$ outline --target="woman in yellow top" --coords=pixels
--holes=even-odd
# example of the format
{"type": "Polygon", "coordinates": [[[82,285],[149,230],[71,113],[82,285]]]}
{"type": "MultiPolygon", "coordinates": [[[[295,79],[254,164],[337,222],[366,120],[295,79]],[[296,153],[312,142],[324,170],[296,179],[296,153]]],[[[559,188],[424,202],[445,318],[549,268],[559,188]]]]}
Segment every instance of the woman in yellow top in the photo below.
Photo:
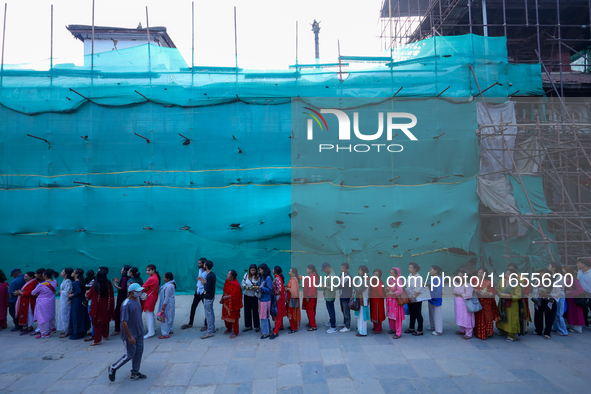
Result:
{"type": "Polygon", "coordinates": [[[499,281],[496,287],[496,292],[500,299],[498,306],[500,316],[500,320],[496,324],[499,331],[500,335],[507,336],[507,341],[511,342],[516,340],[515,334],[521,333],[520,310],[519,303],[522,297],[522,290],[517,276],[517,272],[513,269],[509,267],[504,276],[504,280],[499,281]],[[512,287],[510,279],[513,275],[513,282],[517,282],[517,286],[512,287]]]}

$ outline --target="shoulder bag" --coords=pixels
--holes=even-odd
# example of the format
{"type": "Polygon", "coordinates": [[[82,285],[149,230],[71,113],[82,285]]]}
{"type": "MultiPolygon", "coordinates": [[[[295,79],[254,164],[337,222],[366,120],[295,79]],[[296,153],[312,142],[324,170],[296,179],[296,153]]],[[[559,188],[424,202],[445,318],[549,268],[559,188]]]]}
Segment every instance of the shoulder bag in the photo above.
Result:
{"type": "Polygon", "coordinates": [[[403,289],[402,294],[398,297],[396,299],[398,305],[401,306],[405,305],[409,303],[409,299],[408,294],[406,291],[406,289],[403,289]]]}
{"type": "Polygon", "coordinates": [[[349,309],[355,311],[359,311],[360,309],[360,302],[358,298],[354,297],[353,297],[349,299],[348,307],[349,309]]]}
{"type": "Polygon", "coordinates": [[[464,300],[467,310],[468,313],[474,313],[478,312],[482,310],[482,306],[478,298],[479,297],[472,297],[472,298],[464,300]]]}

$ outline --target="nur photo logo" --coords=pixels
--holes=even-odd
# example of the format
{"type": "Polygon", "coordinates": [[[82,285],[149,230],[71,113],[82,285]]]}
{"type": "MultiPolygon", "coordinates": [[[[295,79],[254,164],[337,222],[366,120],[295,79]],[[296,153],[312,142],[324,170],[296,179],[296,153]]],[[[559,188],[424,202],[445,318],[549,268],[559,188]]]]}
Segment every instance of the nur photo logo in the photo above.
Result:
{"type": "MultiPolygon", "coordinates": [[[[386,141],[392,141],[395,136],[400,132],[404,133],[409,140],[414,141],[419,139],[409,130],[417,125],[417,116],[407,112],[378,112],[378,131],[372,134],[365,134],[360,131],[359,122],[359,112],[353,112],[353,131],[355,138],[364,141],[375,141],[381,138],[384,133],[384,123],[386,123],[386,141]],[[402,123],[398,123],[403,119],[410,120],[410,122],[402,123]],[[396,134],[393,133],[398,130],[396,134]]],[[[351,121],[349,115],[342,110],[334,109],[321,109],[318,111],[309,107],[303,107],[310,112],[303,113],[309,116],[307,120],[307,140],[314,140],[314,123],[317,124],[321,131],[329,131],[328,125],[325,118],[322,114],[331,114],[336,116],[338,123],[338,141],[347,141],[351,140],[351,121]]],[[[365,153],[373,150],[378,152],[383,151],[394,153],[402,152],[404,147],[400,144],[387,144],[383,143],[363,144],[355,144],[341,145],[337,144],[321,143],[319,146],[319,152],[328,151],[333,151],[337,152],[341,151],[365,153]]]]}

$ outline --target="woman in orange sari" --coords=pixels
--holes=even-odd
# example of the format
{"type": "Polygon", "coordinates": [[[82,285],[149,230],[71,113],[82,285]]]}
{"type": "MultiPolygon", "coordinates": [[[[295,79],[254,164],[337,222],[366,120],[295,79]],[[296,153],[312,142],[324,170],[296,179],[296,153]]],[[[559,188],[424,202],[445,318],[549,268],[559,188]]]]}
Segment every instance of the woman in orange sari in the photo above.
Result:
{"type": "Polygon", "coordinates": [[[482,306],[482,310],[475,313],[475,325],[474,332],[477,338],[484,340],[494,335],[494,323],[500,319],[498,308],[495,299],[496,292],[494,287],[488,279],[486,279],[488,272],[483,266],[478,271],[478,285],[474,287],[475,292],[482,306]]]}
{"type": "Polygon", "coordinates": [[[225,335],[233,332],[229,339],[235,339],[239,332],[239,327],[240,311],[243,306],[242,299],[242,288],[240,284],[237,280],[237,272],[234,270],[229,270],[223,289],[223,295],[221,298],[220,302],[223,306],[222,311],[222,319],[225,322],[226,330],[223,334],[225,335]]]}
{"type": "Polygon", "coordinates": [[[374,325],[372,334],[378,334],[382,333],[382,323],[385,319],[385,288],[383,283],[381,279],[382,273],[381,269],[377,269],[373,271],[373,276],[378,278],[378,286],[369,286],[370,308],[370,314],[371,320],[374,325]]]}
{"type": "Polygon", "coordinates": [[[290,279],[286,287],[288,297],[287,316],[289,320],[291,328],[289,332],[291,334],[297,332],[301,321],[300,302],[298,272],[297,268],[292,267],[289,272],[290,279]]]}

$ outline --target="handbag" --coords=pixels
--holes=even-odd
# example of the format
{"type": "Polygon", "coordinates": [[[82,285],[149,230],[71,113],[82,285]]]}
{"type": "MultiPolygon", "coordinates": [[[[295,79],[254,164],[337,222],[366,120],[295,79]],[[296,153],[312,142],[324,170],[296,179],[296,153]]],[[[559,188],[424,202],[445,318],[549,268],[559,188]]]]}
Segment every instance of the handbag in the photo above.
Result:
{"type": "Polygon", "coordinates": [[[404,307],[404,314],[406,315],[410,315],[410,310],[409,312],[408,304],[405,304],[404,307]]]}
{"type": "Polygon", "coordinates": [[[300,302],[299,298],[290,298],[288,303],[288,307],[293,308],[299,308],[300,306],[300,302]]]}
{"type": "Polygon", "coordinates": [[[140,298],[142,301],[146,301],[148,297],[148,294],[144,292],[142,292],[141,296],[140,294],[140,298]]]}
{"type": "Polygon", "coordinates": [[[587,307],[590,299],[586,298],[575,297],[574,300],[575,305],[579,306],[580,307],[587,307]]]}
{"type": "Polygon", "coordinates": [[[360,300],[355,297],[352,298],[351,297],[348,303],[348,308],[351,310],[355,311],[359,311],[360,309],[360,300]]]}
{"type": "Polygon", "coordinates": [[[276,317],[278,314],[277,299],[275,295],[274,294],[271,298],[271,301],[270,314],[272,317],[276,317]]]}
{"type": "Polygon", "coordinates": [[[482,306],[478,298],[479,297],[472,297],[472,298],[464,300],[467,310],[468,313],[474,313],[478,312],[482,310],[482,306]]]}
{"type": "Polygon", "coordinates": [[[409,299],[408,294],[404,288],[403,291],[401,295],[396,299],[398,305],[401,306],[405,305],[409,303],[409,299]]]}
{"type": "Polygon", "coordinates": [[[254,289],[254,293],[257,298],[261,298],[262,294],[262,290],[259,288],[255,290],[254,289]]]}

